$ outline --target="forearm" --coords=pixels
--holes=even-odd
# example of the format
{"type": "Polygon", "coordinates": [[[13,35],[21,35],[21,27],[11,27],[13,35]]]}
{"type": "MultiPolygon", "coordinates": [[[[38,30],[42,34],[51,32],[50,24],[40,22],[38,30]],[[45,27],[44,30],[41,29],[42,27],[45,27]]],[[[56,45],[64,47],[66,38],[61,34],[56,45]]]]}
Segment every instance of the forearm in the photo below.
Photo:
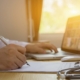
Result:
{"type": "MultiPolygon", "coordinates": [[[[28,42],[24,42],[15,40],[10,40],[6,38],[3,37],[4,41],[8,44],[14,44],[24,47],[29,44],[28,42]]],[[[0,43],[1,44],[3,44],[3,42],[0,43]]]]}

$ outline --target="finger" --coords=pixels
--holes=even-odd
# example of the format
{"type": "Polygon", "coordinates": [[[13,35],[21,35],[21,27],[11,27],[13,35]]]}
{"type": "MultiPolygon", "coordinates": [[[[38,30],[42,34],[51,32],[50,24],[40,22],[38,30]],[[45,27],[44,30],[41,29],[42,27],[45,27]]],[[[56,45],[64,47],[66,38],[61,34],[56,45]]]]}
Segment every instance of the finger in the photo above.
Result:
{"type": "Polygon", "coordinates": [[[19,52],[18,51],[16,56],[24,65],[26,62],[26,56],[22,54],[19,52]]]}
{"type": "Polygon", "coordinates": [[[17,68],[19,67],[15,64],[14,60],[15,62],[16,56],[12,55],[14,56],[9,58],[5,61],[7,62],[4,62],[5,65],[8,70],[18,69],[17,68]]]}
{"type": "Polygon", "coordinates": [[[10,70],[18,69],[18,66],[14,63],[16,62],[9,64],[5,67],[9,68],[7,69],[10,70]]]}
{"type": "Polygon", "coordinates": [[[57,48],[53,45],[48,46],[51,47],[48,49],[53,50],[54,50],[56,54],[58,52],[57,48]]]}
{"type": "Polygon", "coordinates": [[[17,50],[23,54],[26,52],[26,48],[18,45],[12,44],[9,45],[13,47],[14,46],[17,50]]]}
{"type": "MultiPolygon", "coordinates": [[[[22,54],[16,50],[13,51],[14,54],[12,55],[16,57],[15,60],[17,58],[24,63],[25,63],[26,59],[26,56],[23,54],[22,54]]],[[[14,60],[14,59],[13,58],[13,60],[14,60]]]]}
{"type": "Polygon", "coordinates": [[[18,69],[18,67],[14,62],[11,66],[11,70],[18,69]]]}
{"type": "Polygon", "coordinates": [[[21,68],[24,64],[22,61],[17,58],[15,60],[15,64],[19,67],[17,68],[21,68]]]}
{"type": "Polygon", "coordinates": [[[48,49],[52,51],[53,50],[54,50],[56,54],[58,52],[56,47],[53,45],[49,43],[43,43],[41,47],[45,49],[48,49]]]}

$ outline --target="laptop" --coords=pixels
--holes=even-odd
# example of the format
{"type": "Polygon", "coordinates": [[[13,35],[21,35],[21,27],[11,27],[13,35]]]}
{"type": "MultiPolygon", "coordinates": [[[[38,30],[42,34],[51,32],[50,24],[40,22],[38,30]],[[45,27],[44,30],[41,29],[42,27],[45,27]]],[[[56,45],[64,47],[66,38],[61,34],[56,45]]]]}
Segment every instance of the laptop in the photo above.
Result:
{"type": "Polygon", "coordinates": [[[56,59],[60,59],[66,56],[75,55],[79,55],[80,57],[80,54],[77,53],[80,53],[80,15],[78,16],[76,16],[68,18],[65,31],[64,34],[61,46],[61,48],[58,48],[58,53],[54,53],[54,50],[53,52],[47,51],[46,54],[36,54],[30,53],[26,56],[33,58],[37,60],[45,60],[56,59]]]}

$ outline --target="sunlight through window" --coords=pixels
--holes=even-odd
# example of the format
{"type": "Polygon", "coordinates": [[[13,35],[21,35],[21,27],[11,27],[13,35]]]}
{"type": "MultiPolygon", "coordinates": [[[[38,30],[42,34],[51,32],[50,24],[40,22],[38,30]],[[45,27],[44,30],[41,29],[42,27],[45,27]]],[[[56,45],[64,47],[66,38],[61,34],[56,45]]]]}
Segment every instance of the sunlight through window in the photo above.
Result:
{"type": "Polygon", "coordinates": [[[42,17],[41,15],[40,33],[63,33],[65,29],[67,20],[69,17],[80,15],[80,0],[75,1],[77,0],[43,0],[42,17]]]}

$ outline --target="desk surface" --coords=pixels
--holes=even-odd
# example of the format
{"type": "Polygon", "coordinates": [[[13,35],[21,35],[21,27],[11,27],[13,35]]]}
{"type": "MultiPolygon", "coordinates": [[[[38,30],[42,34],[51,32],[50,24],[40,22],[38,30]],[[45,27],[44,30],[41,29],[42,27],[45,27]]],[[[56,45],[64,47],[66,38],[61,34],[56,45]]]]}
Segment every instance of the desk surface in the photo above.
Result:
{"type": "Polygon", "coordinates": [[[58,80],[55,78],[57,78],[56,74],[50,74],[36,73],[0,73],[0,80],[58,80]]]}
{"type": "Polygon", "coordinates": [[[57,75],[55,74],[51,74],[53,73],[49,74],[51,73],[0,73],[0,80],[57,80],[57,75]]]}

